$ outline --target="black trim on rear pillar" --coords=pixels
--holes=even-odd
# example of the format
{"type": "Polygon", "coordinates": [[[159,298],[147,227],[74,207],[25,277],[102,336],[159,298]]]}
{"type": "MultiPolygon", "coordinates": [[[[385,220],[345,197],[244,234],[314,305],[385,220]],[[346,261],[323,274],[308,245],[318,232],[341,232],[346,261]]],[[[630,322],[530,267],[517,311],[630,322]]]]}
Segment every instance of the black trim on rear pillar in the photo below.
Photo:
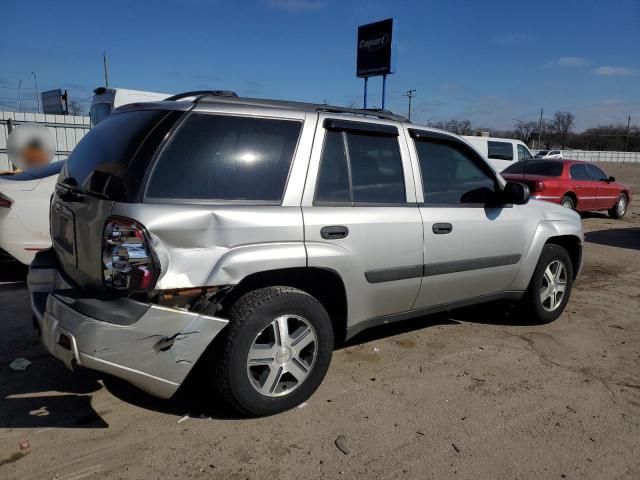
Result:
{"type": "Polygon", "coordinates": [[[434,263],[430,264],[419,265],[370,270],[365,272],[365,277],[369,283],[379,283],[407,279],[439,275],[474,270],[504,266],[517,264],[521,258],[521,254],[512,254],[496,256],[434,263]]]}

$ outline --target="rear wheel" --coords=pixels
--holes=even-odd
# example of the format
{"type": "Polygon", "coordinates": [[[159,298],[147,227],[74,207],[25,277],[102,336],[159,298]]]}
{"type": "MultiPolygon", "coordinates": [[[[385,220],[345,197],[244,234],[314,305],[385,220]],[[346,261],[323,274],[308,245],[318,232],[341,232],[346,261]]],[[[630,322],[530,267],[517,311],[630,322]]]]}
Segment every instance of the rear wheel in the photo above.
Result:
{"type": "Polygon", "coordinates": [[[274,414],[295,407],[310,397],[323,380],[331,360],[333,345],[333,331],[330,319],[322,304],[313,297],[302,291],[288,287],[267,287],[247,293],[234,304],[229,313],[230,322],[225,337],[214,355],[214,366],[218,390],[233,407],[244,413],[258,416],[274,414]]]}
{"type": "Polygon", "coordinates": [[[521,311],[532,323],[541,324],[552,322],[562,314],[571,294],[573,279],[573,266],[568,252],[561,246],[547,243],[544,247],[526,293],[521,301],[521,311]]]}
{"type": "Polygon", "coordinates": [[[575,209],[575,203],[572,197],[568,196],[563,196],[560,202],[561,206],[571,209],[575,209]]]}
{"type": "Polygon", "coordinates": [[[628,197],[623,193],[618,196],[615,204],[608,212],[610,217],[617,219],[623,218],[627,211],[628,207],[628,197]]]}

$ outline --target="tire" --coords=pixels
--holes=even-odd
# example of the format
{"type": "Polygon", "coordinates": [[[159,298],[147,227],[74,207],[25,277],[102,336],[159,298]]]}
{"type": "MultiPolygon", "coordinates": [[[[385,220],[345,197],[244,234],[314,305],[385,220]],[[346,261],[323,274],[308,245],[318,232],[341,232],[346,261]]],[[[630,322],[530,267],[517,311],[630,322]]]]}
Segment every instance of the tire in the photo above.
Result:
{"type": "Polygon", "coordinates": [[[245,294],[234,303],[229,312],[230,321],[224,338],[218,344],[213,356],[216,387],[225,400],[239,412],[253,416],[263,416],[275,414],[293,408],[308,399],[320,385],[328,369],[333,352],[334,338],[332,323],[323,305],[311,295],[295,288],[279,286],[258,289],[245,294]],[[253,358],[250,363],[250,353],[253,358]]]}
{"type": "Polygon", "coordinates": [[[608,211],[609,217],[616,219],[620,219],[624,217],[627,212],[628,208],[628,199],[627,194],[621,193],[618,197],[614,206],[608,211]]]}
{"type": "Polygon", "coordinates": [[[556,320],[563,312],[570,297],[573,283],[573,267],[571,259],[568,253],[563,247],[553,244],[546,244],[543,249],[527,290],[520,303],[521,310],[525,317],[533,324],[545,324],[556,320]],[[553,268],[558,264],[562,265],[563,271],[553,283],[549,283],[549,271],[552,275],[558,271],[553,268]],[[552,288],[551,297],[543,297],[547,290],[547,286],[552,288]],[[558,299],[559,288],[564,288],[562,295],[558,299]]]}
{"type": "Polygon", "coordinates": [[[572,197],[564,195],[561,199],[561,203],[560,201],[561,206],[575,210],[575,202],[572,197]]]}

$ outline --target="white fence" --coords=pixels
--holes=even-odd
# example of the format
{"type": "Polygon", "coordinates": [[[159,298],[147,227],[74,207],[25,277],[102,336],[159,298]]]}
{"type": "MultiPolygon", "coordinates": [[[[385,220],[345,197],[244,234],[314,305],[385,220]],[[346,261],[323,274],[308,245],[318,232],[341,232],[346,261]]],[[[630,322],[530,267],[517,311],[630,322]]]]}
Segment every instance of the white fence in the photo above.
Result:
{"type": "Polygon", "coordinates": [[[7,170],[10,168],[6,147],[6,142],[8,135],[8,127],[9,119],[13,127],[25,123],[36,123],[45,125],[53,134],[56,144],[56,151],[55,160],[65,159],[85,134],[86,134],[90,127],[89,117],[85,116],[55,115],[35,113],[13,112],[6,112],[0,111],[0,171],[7,170]]]}
{"type": "MultiPolygon", "coordinates": [[[[632,163],[640,163],[640,152],[599,151],[577,150],[562,150],[563,158],[566,159],[578,160],[592,162],[632,163]]],[[[535,150],[531,153],[538,153],[535,150]]]]}

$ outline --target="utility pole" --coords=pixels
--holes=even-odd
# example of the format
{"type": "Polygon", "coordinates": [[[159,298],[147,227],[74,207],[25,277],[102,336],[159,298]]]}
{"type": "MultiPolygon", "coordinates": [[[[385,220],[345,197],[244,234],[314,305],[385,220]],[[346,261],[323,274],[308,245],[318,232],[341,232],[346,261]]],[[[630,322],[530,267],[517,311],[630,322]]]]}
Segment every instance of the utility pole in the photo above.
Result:
{"type": "Polygon", "coordinates": [[[35,89],[37,104],[37,111],[39,114],[40,110],[40,101],[38,89],[37,78],[36,73],[32,71],[31,73],[33,76],[34,77],[35,89]]]}
{"type": "Polygon", "coordinates": [[[631,117],[629,114],[628,119],[627,128],[626,132],[625,151],[626,153],[628,150],[628,145],[630,130],[630,121],[631,117]]]}
{"type": "Polygon", "coordinates": [[[543,112],[543,108],[542,107],[540,114],[539,126],[538,137],[538,143],[537,147],[539,151],[540,149],[541,141],[542,123],[543,112]]]}
{"type": "Polygon", "coordinates": [[[408,90],[403,96],[409,97],[408,98],[408,120],[411,121],[412,107],[412,100],[416,95],[416,91],[417,90],[413,89],[412,90],[408,90]]]}
{"type": "Polygon", "coordinates": [[[22,80],[20,80],[17,87],[18,91],[18,104],[19,112],[22,112],[21,93],[21,88],[22,80]]]}
{"type": "Polygon", "coordinates": [[[105,87],[107,87],[109,86],[108,79],[108,69],[107,62],[106,51],[104,51],[103,54],[103,64],[105,83],[105,87]]]}

